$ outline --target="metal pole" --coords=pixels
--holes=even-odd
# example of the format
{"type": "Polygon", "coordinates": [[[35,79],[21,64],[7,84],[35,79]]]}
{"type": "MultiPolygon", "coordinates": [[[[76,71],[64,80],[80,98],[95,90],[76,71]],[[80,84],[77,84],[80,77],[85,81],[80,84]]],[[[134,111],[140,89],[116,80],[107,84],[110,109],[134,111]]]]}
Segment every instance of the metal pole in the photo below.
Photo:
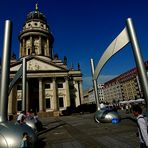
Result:
{"type": "Polygon", "coordinates": [[[133,25],[132,20],[131,18],[128,18],[126,22],[127,24],[128,33],[129,35],[132,46],[133,51],[136,64],[138,71],[139,78],[142,86],[141,85],[144,94],[144,98],[146,103],[146,109],[148,112],[148,82],[145,68],[142,56],[140,50],[140,49],[136,35],[135,30],[133,25]]]}
{"type": "Polygon", "coordinates": [[[22,60],[23,65],[23,69],[22,82],[22,110],[25,111],[26,111],[26,58],[23,58],[23,62],[22,60]]]}
{"type": "MultiPolygon", "coordinates": [[[[93,81],[94,90],[95,98],[97,107],[97,111],[100,107],[99,100],[98,92],[97,81],[95,78],[93,81]]],[[[90,60],[91,64],[92,77],[93,79],[94,71],[95,71],[94,68],[94,63],[93,59],[90,60]]]]}
{"type": "Polygon", "coordinates": [[[11,46],[12,29],[12,22],[10,20],[6,20],[5,23],[4,38],[3,49],[2,64],[1,75],[0,92],[0,122],[7,121],[8,109],[8,97],[9,81],[10,65],[11,46]]]}

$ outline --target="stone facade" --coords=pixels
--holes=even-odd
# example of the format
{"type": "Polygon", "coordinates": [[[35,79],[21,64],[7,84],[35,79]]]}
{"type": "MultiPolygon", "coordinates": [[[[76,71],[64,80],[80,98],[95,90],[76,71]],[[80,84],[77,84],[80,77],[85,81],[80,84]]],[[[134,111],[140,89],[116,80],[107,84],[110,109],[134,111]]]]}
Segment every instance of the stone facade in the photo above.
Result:
{"type": "MultiPolygon", "coordinates": [[[[65,109],[69,106],[76,106],[80,105],[83,101],[82,80],[82,74],[79,65],[77,70],[67,67],[67,60],[66,62],[59,59],[58,56],[53,57],[53,46],[54,38],[51,32],[47,23],[46,17],[36,8],[36,10],[29,13],[25,22],[22,30],[19,35],[20,47],[20,55],[19,60],[11,60],[10,77],[11,81],[19,69],[22,65],[22,59],[26,57],[26,63],[27,67],[26,74],[26,111],[32,110],[35,112],[46,114],[51,113],[52,115],[56,114],[65,109]]],[[[12,89],[9,96],[8,111],[9,114],[15,114],[22,110],[22,77],[16,83],[12,89]]]]}
{"type": "MultiPolygon", "coordinates": [[[[83,99],[84,97],[84,103],[88,104],[92,103],[96,103],[95,97],[94,90],[93,88],[90,89],[85,91],[84,94],[83,99]]],[[[99,102],[106,102],[106,100],[104,98],[104,84],[100,84],[96,85],[98,86],[98,92],[99,102]]]]}

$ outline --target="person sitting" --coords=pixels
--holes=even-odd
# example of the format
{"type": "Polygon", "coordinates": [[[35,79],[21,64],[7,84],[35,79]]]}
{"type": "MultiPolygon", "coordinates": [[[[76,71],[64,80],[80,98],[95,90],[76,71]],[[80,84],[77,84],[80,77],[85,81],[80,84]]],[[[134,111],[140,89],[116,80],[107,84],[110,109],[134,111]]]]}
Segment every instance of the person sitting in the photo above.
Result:
{"type": "Polygon", "coordinates": [[[24,123],[26,116],[25,111],[23,111],[18,115],[17,119],[17,123],[22,124],[24,123]]]}
{"type": "Polygon", "coordinates": [[[29,136],[27,132],[24,132],[23,135],[21,143],[21,148],[29,148],[30,147],[29,144],[29,136]]]}
{"type": "Polygon", "coordinates": [[[29,110],[26,114],[26,118],[30,120],[33,120],[34,116],[33,118],[33,114],[32,110],[29,110]]]}

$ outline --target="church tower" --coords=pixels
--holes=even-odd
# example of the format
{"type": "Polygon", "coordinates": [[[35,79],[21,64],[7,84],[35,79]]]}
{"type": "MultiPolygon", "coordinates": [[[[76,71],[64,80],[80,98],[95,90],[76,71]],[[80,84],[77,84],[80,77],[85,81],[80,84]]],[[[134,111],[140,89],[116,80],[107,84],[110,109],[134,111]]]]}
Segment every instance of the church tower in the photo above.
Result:
{"type": "Polygon", "coordinates": [[[30,12],[27,16],[26,20],[23,26],[23,30],[21,31],[19,35],[20,49],[20,53],[19,57],[21,58],[25,56],[32,55],[44,56],[48,57],[52,59],[52,55],[53,51],[52,46],[53,46],[54,38],[47,23],[47,20],[45,16],[40,12],[39,13],[38,4],[36,4],[36,8],[35,11],[30,12]]]}
{"type": "MultiPolygon", "coordinates": [[[[39,113],[39,115],[52,116],[56,116],[62,113],[68,106],[73,108],[79,106],[83,101],[82,76],[79,64],[77,69],[72,68],[68,68],[67,63],[67,57],[65,56],[63,60],[56,54],[53,57],[53,46],[54,38],[47,23],[47,19],[39,10],[37,4],[34,11],[29,12],[27,16],[22,30],[19,35],[20,49],[20,53],[18,61],[13,55],[11,62],[10,75],[10,79],[13,80],[16,74],[20,69],[22,65],[22,59],[26,57],[26,103],[25,110],[27,111],[32,110],[39,113]]],[[[20,77],[12,89],[9,96],[8,111],[9,114],[15,114],[22,110],[22,95],[23,89],[22,78],[20,77]]]]}

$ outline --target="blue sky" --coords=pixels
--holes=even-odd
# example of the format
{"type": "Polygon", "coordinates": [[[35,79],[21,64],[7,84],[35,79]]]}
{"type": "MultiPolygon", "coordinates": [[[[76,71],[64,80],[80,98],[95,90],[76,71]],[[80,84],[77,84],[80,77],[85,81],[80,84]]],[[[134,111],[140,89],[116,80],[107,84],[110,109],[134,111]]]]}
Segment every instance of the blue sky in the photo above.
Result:
{"type": "MultiPolygon", "coordinates": [[[[47,20],[55,39],[54,46],[53,44],[54,53],[58,53],[59,57],[62,59],[66,55],[68,59],[69,66],[73,63],[75,68],[77,69],[77,64],[79,61],[83,75],[83,84],[84,89],[88,88],[92,86],[91,73],[90,62],[90,58],[94,59],[95,64],[97,64],[100,58],[107,47],[111,42],[121,31],[125,26],[126,19],[131,16],[134,24],[144,60],[148,60],[148,51],[147,53],[148,45],[148,1],[146,0],[104,0],[38,0],[39,6],[39,11],[43,13],[46,16],[47,20]]],[[[19,48],[18,35],[21,30],[26,18],[27,14],[31,11],[35,10],[35,6],[36,0],[2,0],[0,7],[0,55],[1,57],[3,46],[3,39],[4,21],[8,19],[12,20],[13,24],[13,30],[12,49],[18,57],[19,53],[19,48]]],[[[131,45],[129,44],[121,51],[117,54],[104,66],[98,79],[99,82],[104,82],[110,79],[127,71],[135,66],[131,45]]]]}

